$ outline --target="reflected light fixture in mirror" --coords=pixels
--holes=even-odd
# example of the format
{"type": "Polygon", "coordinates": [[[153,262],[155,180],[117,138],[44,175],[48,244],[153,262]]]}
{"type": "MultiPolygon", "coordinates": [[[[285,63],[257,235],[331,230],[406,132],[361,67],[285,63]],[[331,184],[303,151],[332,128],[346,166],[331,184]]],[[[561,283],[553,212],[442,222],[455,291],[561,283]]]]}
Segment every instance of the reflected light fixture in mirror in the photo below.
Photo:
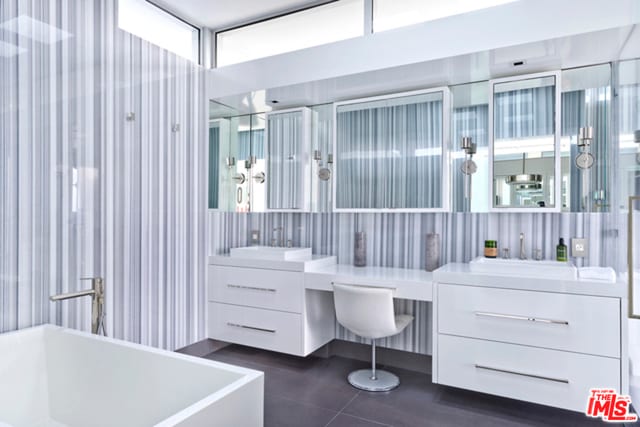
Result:
{"type": "Polygon", "coordinates": [[[538,174],[526,174],[525,170],[526,162],[526,153],[522,153],[522,174],[509,175],[504,179],[508,184],[516,187],[516,190],[524,190],[537,189],[541,188],[542,179],[542,175],[538,174]]]}

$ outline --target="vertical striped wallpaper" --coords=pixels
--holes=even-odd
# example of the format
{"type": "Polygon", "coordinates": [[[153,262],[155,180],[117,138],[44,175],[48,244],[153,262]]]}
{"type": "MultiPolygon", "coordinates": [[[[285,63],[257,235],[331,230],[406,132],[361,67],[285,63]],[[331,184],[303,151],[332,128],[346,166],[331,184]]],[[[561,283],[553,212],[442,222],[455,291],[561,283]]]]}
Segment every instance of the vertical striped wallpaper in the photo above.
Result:
{"type": "MultiPolygon", "coordinates": [[[[512,257],[518,256],[520,231],[525,233],[527,255],[532,258],[534,249],[541,249],[545,258],[554,259],[558,238],[585,237],[589,239],[589,257],[577,261],[577,265],[605,265],[621,269],[618,242],[616,231],[618,217],[599,213],[412,213],[366,213],[359,214],[337,213],[230,213],[209,211],[209,252],[213,254],[226,253],[231,247],[250,245],[250,230],[261,230],[262,244],[269,244],[273,228],[283,226],[285,239],[292,239],[295,246],[312,247],[315,254],[337,255],[339,263],[352,263],[354,231],[367,232],[367,265],[420,269],[425,267],[425,237],[427,233],[440,233],[442,243],[441,262],[467,262],[483,253],[484,239],[498,239],[500,248],[510,247],[512,257]]],[[[431,303],[397,300],[396,311],[415,315],[416,319],[402,334],[389,338],[381,345],[402,350],[431,354],[431,303]]],[[[336,332],[338,338],[355,341],[362,340],[338,325],[336,332]]]]}
{"type": "Polygon", "coordinates": [[[106,283],[107,333],[118,338],[170,349],[204,338],[204,298],[206,263],[207,157],[207,106],[204,69],[117,28],[117,0],[3,0],[0,4],[0,23],[13,23],[20,32],[0,30],[0,46],[15,45],[14,54],[6,48],[0,53],[0,240],[0,332],[48,322],[85,330],[90,329],[90,303],[88,298],[56,303],[48,302],[48,295],[90,287],[90,282],[80,282],[81,277],[104,276],[106,283]],[[33,25],[48,24],[55,28],[46,41],[29,32],[33,25]]]}

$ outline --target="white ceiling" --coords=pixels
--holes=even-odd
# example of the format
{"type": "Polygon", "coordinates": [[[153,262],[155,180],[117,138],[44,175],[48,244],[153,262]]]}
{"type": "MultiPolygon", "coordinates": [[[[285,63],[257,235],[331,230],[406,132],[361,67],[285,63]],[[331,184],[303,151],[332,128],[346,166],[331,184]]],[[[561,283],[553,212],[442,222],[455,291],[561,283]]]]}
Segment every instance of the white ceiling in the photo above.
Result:
{"type": "Polygon", "coordinates": [[[222,29],[303,8],[313,5],[323,3],[323,1],[313,0],[195,0],[150,0],[154,3],[168,10],[195,25],[213,29],[222,29]]]}

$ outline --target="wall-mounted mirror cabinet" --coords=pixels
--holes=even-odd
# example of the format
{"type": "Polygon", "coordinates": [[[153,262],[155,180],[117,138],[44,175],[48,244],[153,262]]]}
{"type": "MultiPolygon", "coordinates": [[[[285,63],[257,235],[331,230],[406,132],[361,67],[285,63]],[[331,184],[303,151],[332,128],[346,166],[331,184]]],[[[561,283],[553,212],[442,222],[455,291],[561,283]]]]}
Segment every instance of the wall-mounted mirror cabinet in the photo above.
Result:
{"type": "MultiPolygon", "coordinates": [[[[213,102],[209,131],[209,208],[229,211],[330,212],[335,211],[440,211],[450,209],[455,212],[528,211],[602,212],[611,209],[613,166],[611,94],[612,65],[602,64],[553,72],[457,85],[447,88],[396,94],[244,116],[213,102]]],[[[635,178],[636,150],[640,145],[634,142],[634,115],[622,116],[621,153],[632,153],[619,166],[630,164],[629,183],[635,178]]],[[[637,99],[637,61],[625,61],[619,65],[620,98],[626,105],[637,99]]]]}
{"type": "Polygon", "coordinates": [[[266,117],[267,140],[266,161],[267,211],[285,211],[304,212],[310,210],[311,198],[311,188],[310,184],[311,166],[310,150],[311,144],[311,110],[307,108],[298,108],[268,113],[266,117]]]}
{"type": "Polygon", "coordinates": [[[560,72],[493,80],[490,83],[490,133],[489,144],[491,185],[490,190],[492,205],[490,209],[500,211],[561,211],[560,190],[560,72]]]}
{"type": "Polygon", "coordinates": [[[335,168],[334,201],[335,211],[446,211],[449,206],[448,186],[449,168],[447,144],[448,134],[449,91],[446,87],[436,89],[335,103],[335,168]]]}

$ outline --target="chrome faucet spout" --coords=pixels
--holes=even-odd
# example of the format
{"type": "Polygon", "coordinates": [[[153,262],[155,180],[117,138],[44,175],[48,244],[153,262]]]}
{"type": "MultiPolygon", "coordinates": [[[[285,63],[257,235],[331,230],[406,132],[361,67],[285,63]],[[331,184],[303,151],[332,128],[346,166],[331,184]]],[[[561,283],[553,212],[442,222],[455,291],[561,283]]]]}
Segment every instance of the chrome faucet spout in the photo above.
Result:
{"type": "Polygon", "coordinates": [[[83,278],[79,280],[91,280],[92,284],[92,289],[50,296],[50,301],[55,302],[88,296],[92,296],[92,334],[99,334],[101,329],[104,336],[107,336],[104,321],[104,282],[102,278],[98,277],[92,278],[83,278]]]}
{"type": "Polygon", "coordinates": [[[525,238],[524,233],[521,232],[520,235],[520,257],[518,257],[522,260],[526,260],[527,258],[525,251],[525,245],[524,240],[525,238]]]}
{"type": "Polygon", "coordinates": [[[86,291],[81,291],[64,294],[62,294],[50,296],[50,300],[53,302],[61,301],[75,298],[87,296],[91,296],[95,294],[95,290],[84,290],[86,291]]]}

